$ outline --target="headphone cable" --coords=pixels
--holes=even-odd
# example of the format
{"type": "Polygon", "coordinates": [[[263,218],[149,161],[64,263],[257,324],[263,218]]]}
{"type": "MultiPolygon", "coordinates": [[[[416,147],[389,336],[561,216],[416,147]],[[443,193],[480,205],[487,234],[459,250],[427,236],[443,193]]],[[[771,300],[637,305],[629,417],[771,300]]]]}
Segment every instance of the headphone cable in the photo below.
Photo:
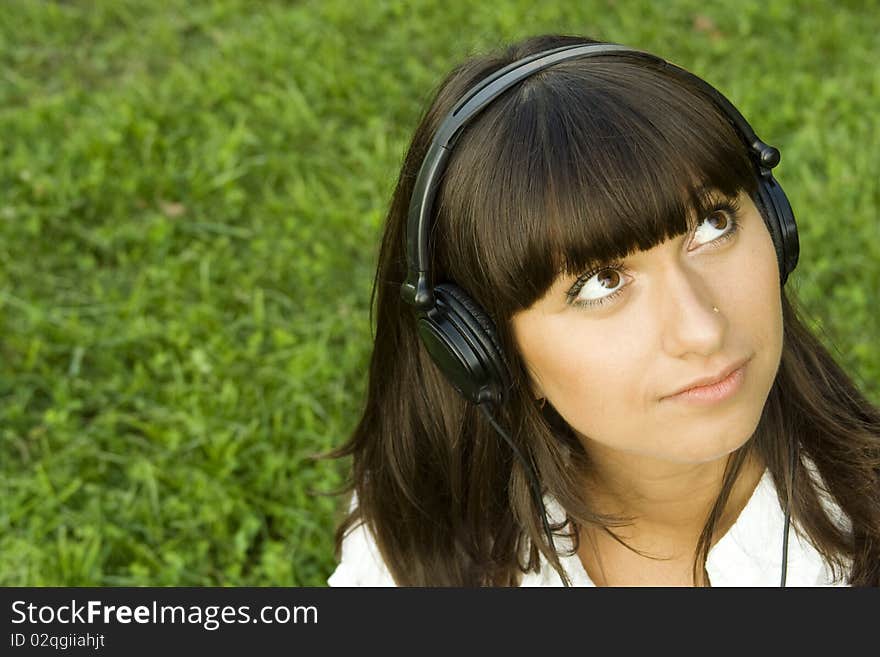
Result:
{"type": "Polygon", "coordinates": [[[785,589],[786,585],[787,565],[788,542],[790,523],[790,510],[792,499],[794,495],[794,488],[796,472],[797,456],[797,439],[793,437],[790,444],[790,453],[791,459],[790,463],[791,475],[791,483],[786,504],[785,521],[783,537],[782,569],[780,587],[785,589]]]}
{"type": "MultiPolygon", "coordinates": [[[[476,404],[481,410],[494,429],[503,437],[523,466],[529,478],[533,497],[537,506],[541,509],[541,516],[544,530],[553,551],[557,554],[553,536],[548,523],[546,509],[540,491],[540,489],[533,465],[527,461],[509,436],[500,426],[495,420],[486,407],[485,403],[476,404]]],[[[561,576],[561,579],[565,588],[570,586],[566,578],[561,576]]]]}

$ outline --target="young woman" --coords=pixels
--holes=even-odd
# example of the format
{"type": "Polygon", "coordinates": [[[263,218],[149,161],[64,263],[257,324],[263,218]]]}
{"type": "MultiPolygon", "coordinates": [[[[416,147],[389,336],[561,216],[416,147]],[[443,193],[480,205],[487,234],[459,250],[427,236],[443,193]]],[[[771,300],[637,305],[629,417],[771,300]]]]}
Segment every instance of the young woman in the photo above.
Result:
{"type": "Polygon", "coordinates": [[[388,214],[373,291],[377,322],[365,410],[351,438],[329,456],[353,458],[348,514],[336,530],[337,567],[328,584],[427,586],[630,585],[666,586],[880,584],[880,415],[799,318],[787,278],[797,261],[797,235],[787,202],[769,172],[779,159],[703,82],[655,57],[582,38],[549,35],[527,39],[498,54],[471,58],[448,75],[415,133],[388,214]]]}

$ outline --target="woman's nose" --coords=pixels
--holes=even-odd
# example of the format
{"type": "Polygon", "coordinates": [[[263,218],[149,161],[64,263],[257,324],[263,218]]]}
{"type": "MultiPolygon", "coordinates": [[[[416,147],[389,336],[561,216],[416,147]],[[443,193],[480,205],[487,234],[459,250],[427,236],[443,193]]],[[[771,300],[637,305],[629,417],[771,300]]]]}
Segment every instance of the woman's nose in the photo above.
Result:
{"type": "Polygon", "coordinates": [[[705,356],[709,356],[722,349],[726,325],[726,320],[720,308],[716,311],[718,300],[713,298],[712,289],[708,286],[699,273],[681,268],[672,268],[665,279],[665,284],[661,311],[657,314],[661,318],[664,347],[670,355],[680,357],[690,352],[705,356]]]}

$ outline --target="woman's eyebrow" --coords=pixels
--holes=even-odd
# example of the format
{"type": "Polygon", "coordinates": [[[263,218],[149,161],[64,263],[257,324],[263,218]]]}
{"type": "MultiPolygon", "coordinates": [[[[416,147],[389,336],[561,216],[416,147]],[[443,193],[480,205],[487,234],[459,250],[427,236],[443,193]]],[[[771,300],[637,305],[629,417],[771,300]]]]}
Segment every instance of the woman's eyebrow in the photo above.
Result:
{"type": "Polygon", "coordinates": [[[696,196],[704,202],[710,199],[717,198],[730,199],[738,197],[738,193],[732,194],[732,195],[724,193],[721,189],[713,185],[703,185],[695,189],[696,196]]]}

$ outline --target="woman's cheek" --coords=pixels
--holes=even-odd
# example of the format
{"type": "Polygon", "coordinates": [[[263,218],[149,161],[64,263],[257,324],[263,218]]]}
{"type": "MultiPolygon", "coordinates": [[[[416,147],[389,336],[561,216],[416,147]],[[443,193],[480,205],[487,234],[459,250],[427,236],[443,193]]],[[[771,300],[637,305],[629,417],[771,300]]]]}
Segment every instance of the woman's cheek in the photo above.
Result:
{"type": "Polygon", "coordinates": [[[558,384],[555,394],[557,412],[580,434],[605,442],[604,438],[616,443],[614,436],[633,435],[639,425],[643,425],[640,408],[637,402],[639,393],[635,383],[629,383],[625,375],[627,370],[621,366],[621,361],[617,358],[615,363],[578,360],[571,360],[559,371],[558,384]]]}

